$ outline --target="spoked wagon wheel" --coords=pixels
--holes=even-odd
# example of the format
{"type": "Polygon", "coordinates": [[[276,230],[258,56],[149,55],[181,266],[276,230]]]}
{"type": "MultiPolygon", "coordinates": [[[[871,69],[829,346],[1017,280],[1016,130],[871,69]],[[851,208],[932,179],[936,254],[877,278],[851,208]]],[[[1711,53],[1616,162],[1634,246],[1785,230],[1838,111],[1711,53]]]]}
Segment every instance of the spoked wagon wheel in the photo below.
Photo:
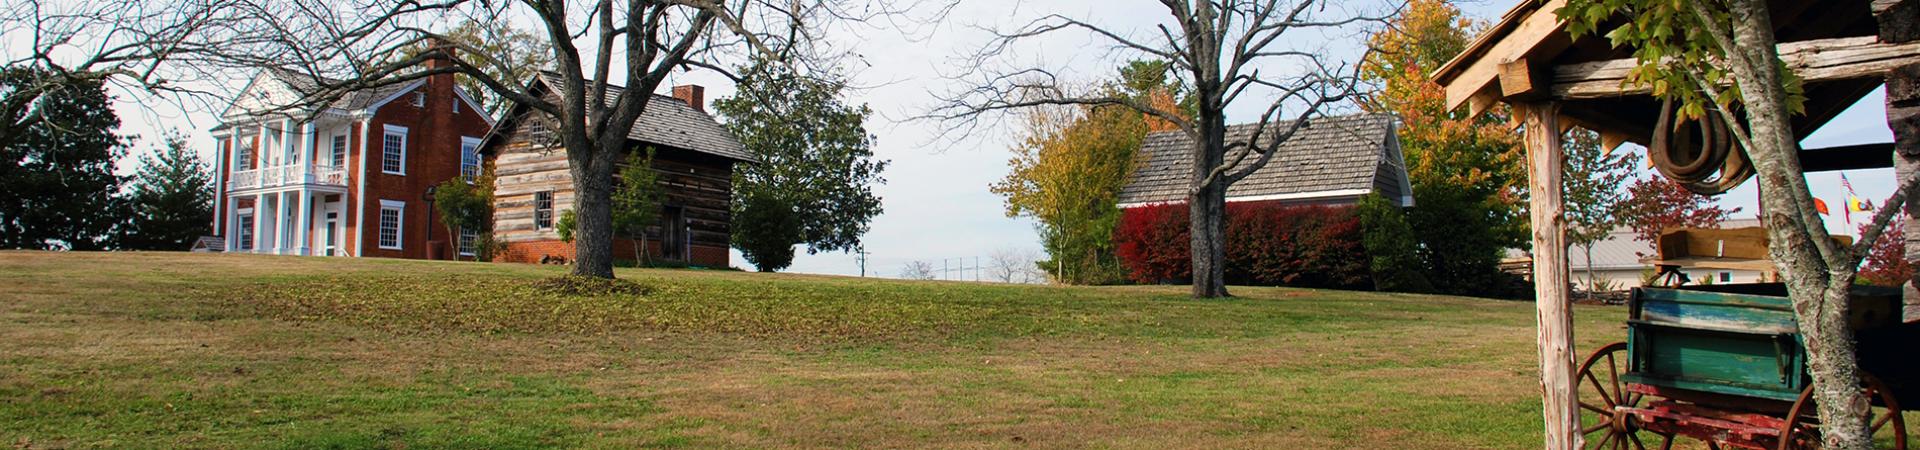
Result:
{"type": "Polygon", "coordinates": [[[1578,399],[1581,411],[1580,425],[1586,449],[1626,449],[1643,450],[1649,448],[1670,449],[1675,437],[1641,429],[1635,418],[1625,410],[1640,406],[1643,395],[1626,391],[1626,384],[1620,378],[1626,371],[1626,343],[1618,342],[1602,347],[1586,359],[1577,372],[1575,382],[1578,388],[1578,399]]]}
{"type": "MultiPolygon", "coordinates": [[[[1816,405],[1812,397],[1813,387],[1809,386],[1797,399],[1784,422],[1779,450],[1807,450],[1819,448],[1821,443],[1816,405]]],[[[1892,393],[1875,377],[1869,374],[1861,374],[1865,384],[1865,395],[1869,398],[1877,398],[1885,407],[1877,410],[1869,406],[1867,413],[1871,434],[1876,436],[1890,428],[1892,433],[1892,448],[1898,450],[1908,450],[1907,436],[1902,412],[1892,393]]]]}

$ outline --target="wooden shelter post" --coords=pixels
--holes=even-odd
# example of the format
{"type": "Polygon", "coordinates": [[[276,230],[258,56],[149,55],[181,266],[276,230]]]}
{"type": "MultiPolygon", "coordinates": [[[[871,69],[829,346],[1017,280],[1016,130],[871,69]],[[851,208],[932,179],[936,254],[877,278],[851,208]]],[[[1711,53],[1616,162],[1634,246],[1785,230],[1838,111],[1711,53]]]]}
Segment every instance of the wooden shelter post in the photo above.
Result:
{"type": "MultiPolygon", "coordinates": [[[[1888,71],[1885,75],[1887,121],[1894,134],[1894,160],[1896,180],[1905,180],[1910,173],[1920,169],[1920,64],[1907,64],[1888,71]]],[[[1877,0],[1872,7],[1879,29],[1878,41],[1888,44],[1902,44],[1920,41],[1920,0],[1877,0]]],[[[1904,208],[1905,220],[1906,258],[1909,263],[1920,264],[1920,207],[1914,199],[1909,199],[1904,208]]],[[[1920,315],[1920,291],[1915,290],[1920,284],[1920,272],[1904,286],[1905,310],[1910,320],[1920,315]]]]}
{"type": "Polygon", "coordinates": [[[1565,155],[1562,150],[1558,103],[1549,101],[1515,103],[1516,112],[1523,120],[1528,171],[1533,271],[1537,317],[1537,336],[1543,403],[1545,448],[1549,450],[1571,450],[1580,448],[1579,413],[1574,375],[1576,368],[1569,290],[1562,183],[1565,155]]]}

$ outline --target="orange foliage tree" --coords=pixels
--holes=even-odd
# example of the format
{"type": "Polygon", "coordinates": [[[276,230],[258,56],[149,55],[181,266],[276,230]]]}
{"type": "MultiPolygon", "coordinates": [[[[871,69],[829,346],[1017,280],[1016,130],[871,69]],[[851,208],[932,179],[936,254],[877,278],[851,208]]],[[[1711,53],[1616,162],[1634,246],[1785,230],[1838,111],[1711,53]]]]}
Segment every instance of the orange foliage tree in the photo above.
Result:
{"type": "Polygon", "coordinates": [[[1416,230],[1421,267],[1404,270],[1424,270],[1439,291],[1458,294],[1498,295],[1487,290],[1500,285],[1497,265],[1504,248],[1519,246],[1526,235],[1524,201],[1524,154],[1520,135],[1508,122],[1509,113],[1503,109],[1478,116],[1446,109],[1444,91],[1428,76],[1464,49],[1481,24],[1461,17],[1459,9],[1446,0],[1411,0],[1392,25],[1368,38],[1375,52],[1362,62],[1362,74],[1378,89],[1360,103],[1369,112],[1394,114],[1402,120],[1399,134],[1416,203],[1406,218],[1412,230],[1416,230]]]}

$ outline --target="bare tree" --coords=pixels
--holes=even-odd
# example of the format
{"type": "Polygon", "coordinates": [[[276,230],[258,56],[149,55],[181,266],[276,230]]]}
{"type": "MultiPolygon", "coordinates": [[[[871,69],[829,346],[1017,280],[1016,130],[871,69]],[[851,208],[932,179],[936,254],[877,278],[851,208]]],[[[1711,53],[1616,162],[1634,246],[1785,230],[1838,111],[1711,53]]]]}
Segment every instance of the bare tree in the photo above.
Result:
{"type": "Polygon", "coordinates": [[[1359,65],[1334,61],[1324,45],[1328,37],[1365,25],[1382,23],[1388,15],[1351,12],[1339,2],[1327,0],[1211,0],[1205,1],[1161,0],[1169,15],[1152,35],[1139,36],[1086,19],[1049,15],[1011,31],[1001,32],[966,63],[975,69],[964,77],[972,87],[946,96],[926,117],[944,121],[950,134],[966,134],[979,127],[981,120],[1012,110],[1050,105],[1120,105],[1173,124],[1191,141],[1191,182],[1186,192],[1189,210],[1193,297],[1202,298],[1229,296],[1225,283],[1224,213],[1227,188],[1267,164],[1280,146],[1312,120],[1357,93],[1359,65]],[[1075,92],[1067,88],[1053,70],[1040,67],[989,68],[1021,42],[1068,33],[1081,33],[1105,40],[1128,59],[1153,58],[1171,62],[1192,87],[1198,113],[1191,118],[1177,109],[1098,92],[1075,92]],[[1225,111],[1239,101],[1262,105],[1250,133],[1228,137],[1225,111]]]}
{"type": "Polygon", "coordinates": [[[386,2],[343,16],[335,0],[260,1],[255,4],[268,29],[285,30],[276,42],[255,50],[253,65],[294,68],[312,76],[316,88],[294,107],[318,105],[359,89],[407,82],[443,73],[462,74],[511,102],[527,107],[549,126],[570,164],[577,214],[575,275],[612,277],[612,231],[610,195],[616,164],[629,149],[628,132],[649,105],[649,98],[672,73],[696,70],[716,72],[738,81],[744,76],[734,71],[755,59],[807,69],[831,63],[830,51],[818,43],[824,21],[861,20],[897,11],[880,2],[850,14],[848,6],[834,1],[756,0],[649,0],[578,2],[559,0],[523,0],[504,2],[453,0],[414,0],[386,2]],[[492,74],[513,72],[506,62],[458,40],[448,39],[432,26],[450,17],[463,18],[483,26],[502,20],[530,20],[552,52],[551,91],[505,82],[492,74]],[[624,89],[611,84],[615,77],[626,78],[624,89]],[[422,64],[436,60],[449,62],[428,67],[422,64]]]}
{"type": "Polygon", "coordinates": [[[933,267],[928,263],[924,261],[912,261],[903,265],[900,273],[899,278],[911,280],[932,280],[936,278],[933,267]]]}
{"type": "Polygon", "coordinates": [[[988,265],[985,269],[988,280],[1004,283],[1017,283],[1024,284],[1045,281],[1039,274],[1035,264],[1038,259],[1037,255],[1032,251],[1012,248],[1000,248],[990,253],[988,265]]]}
{"type": "Polygon", "coordinates": [[[0,37],[5,38],[5,71],[18,72],[20,83],[9,83],[0,94],[0,144],[7,142],[20,130],[45,120],[36,107],[42,97],[69,87],[98,82],[138,92],[161,94],[181,94],[194,98],[205,98],[196,63],[220,57],[227,45],[245,42],[246,37],[233,32],[246,22],[232,0],[70,0],[49,2],[38,0],[0,0],[0,37]]]}

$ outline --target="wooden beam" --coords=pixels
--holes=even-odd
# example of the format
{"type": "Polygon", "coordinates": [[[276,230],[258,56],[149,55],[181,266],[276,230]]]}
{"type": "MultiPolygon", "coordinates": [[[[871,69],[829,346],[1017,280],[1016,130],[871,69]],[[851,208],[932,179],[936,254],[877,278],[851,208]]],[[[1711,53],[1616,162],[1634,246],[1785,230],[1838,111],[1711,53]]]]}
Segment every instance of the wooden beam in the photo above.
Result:
{"type": "Polygon", "coordinates": [[[1514,28],[1495,42],[1488,50],[1471,61],[1455,75],[1440,81],[1446,93],[1446,108],[1450,110],[1457,109],[1475,95],[1490,88],[1497,90],[1498,67],[1501,63],[1524,58],[1528,55],[1554,53],[1563,49],[1570,40],[1564,36],[1565,24],[1559,21],[1554,12],[1567,4],[1565,0],[1550,0],[1538,6],[1514,28]],[[1564,35],[1559,39],[1551,39],[1557,34],[1564,35]]]}
{"type": "Polygon", "coordinates": [[[1575,377],[1575,361],[1566,251],[1564,209],[1561,186],[1565,155],[1561,149],[1560,133],[1536,130],[1558,130],[1559,105],[1552,102],[1528,102],[1514,105],[1526,127],[1525,142],[1527,152],[1533,271],[1537,320],[1537,341],[1543,397],[1545,448],[1551,450],[1573,450],[1581,447],[1580,424],[1575,377]]]}
{"type": "Polygon", "coordinates": [[[1894,168],[1894,143],[1881,143],[1809,149],[1803,149],[1798,153],[1803,171],[1808,173],[1829,171],[1886,168],[1894,168]]]}
{"type": "Polygon", "coordinates": [[[1499,67],[1499,86],[1504,99],[1511,101],[1516,100],[1531,100],[1545,96],[1550,81],[1544,77],[1539,76],[1538,65],[1530,63],[1527,59],[1522,58],[1502,63],[1499,67]]]}
{"type": "MultiPolygon", "coordinates": [[[[1803,79],[1810,83],[1839,80],[1880,77],[1898,67],[1920,62],[1920,42],[1891,44],[1879,42],[1874,36],[1814,40],[1784,43],[1778,47],[1782,60],[1803,79]]],[[[1550,90],[1554,99],[1588,99],[1650,94],[1651,86],[1627,82],[1627,74],[1640,63],[1636,60],[1628,58],[1566,65],[1555,68],[1550,90]]]]}

